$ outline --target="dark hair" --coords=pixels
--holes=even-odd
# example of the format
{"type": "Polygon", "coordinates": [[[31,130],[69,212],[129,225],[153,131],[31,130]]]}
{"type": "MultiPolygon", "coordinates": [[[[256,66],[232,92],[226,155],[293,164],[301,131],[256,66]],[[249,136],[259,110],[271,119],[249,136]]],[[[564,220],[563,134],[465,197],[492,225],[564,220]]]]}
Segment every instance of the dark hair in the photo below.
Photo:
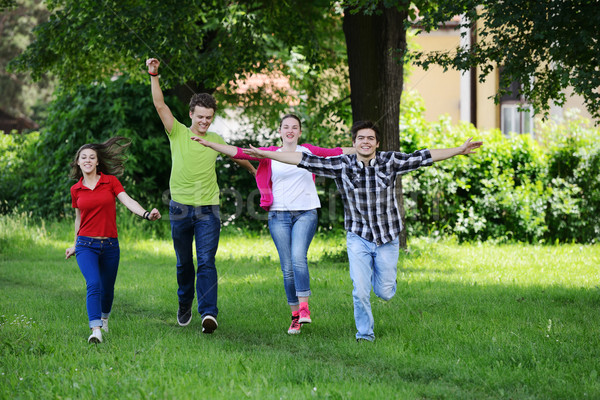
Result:
{"type": "Polygon", "coordinates": [[[214,97],[207,93],[196,93],[191,97],[189,105],[189,110],[192,114],[194,111],[196,106],[212,109],[216,112],[217,110],[217,103],[214,97]]]}
{"type": "Polygon", "coordinates": [[[370,129],[374,131],[375,132],[376,140],[379,144],[380,140],[379,128],[374,122],[366,120],[364,121],[358,121],[354,123],[351,129],[352,137],[352,142],[354,143],[356,139],[357,133],[359,130],[366,129],[370,129]]]}
{"type": "Polygon", "coordinates": [[[86,149],[91,149],[96,152],[98,163],[97,172],[109,175],[120,176],[124,173],[124,162],[128,159],[124,153],[131,143],[130,139],[118,136],[109,139],[102,143],[92,143],[81,146],[77,152],[74,159],[70,164],[71,167],[70,178],[79,180],[83,175],[77,162],[81,152],[86,149]]]}
{"type": "Polygon", "coordinates": [[[297,115],[293,114],[285,114],[280,120],[280,128],[281,128],[283,121],[288,118],[292,118],[298,121],[300,130],[302,129],[302,123],[300,119],[297,115]]]}

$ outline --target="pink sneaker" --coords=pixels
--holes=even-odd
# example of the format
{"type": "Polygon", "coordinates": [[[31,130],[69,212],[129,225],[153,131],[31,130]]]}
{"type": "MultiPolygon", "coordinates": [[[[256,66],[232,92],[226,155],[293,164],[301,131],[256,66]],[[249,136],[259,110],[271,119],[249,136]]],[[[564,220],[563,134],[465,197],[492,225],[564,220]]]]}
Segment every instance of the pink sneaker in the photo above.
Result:
{"type": "Polygon", "coordinates": [[[300,303],[299,310],[299,323],[303,324],[306,323],[311,323],[310,313],[307,302],[302,302],[304,303],[300,303]]]}
{"type": "Polygon", "coordinates": [[[299,322],[299,316],[297,315],[292,315],[292,321],[290,326],[288,330],[288,334],[299,334],[301,331],[301,325],[299,322]]]}

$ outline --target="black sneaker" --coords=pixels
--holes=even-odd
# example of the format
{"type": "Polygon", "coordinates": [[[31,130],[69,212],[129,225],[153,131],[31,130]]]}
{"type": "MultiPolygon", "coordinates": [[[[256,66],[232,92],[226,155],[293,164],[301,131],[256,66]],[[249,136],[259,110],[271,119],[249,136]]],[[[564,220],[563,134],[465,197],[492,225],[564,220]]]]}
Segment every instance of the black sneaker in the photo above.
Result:
{"type": "Polygon", "coordinates": [[[180,303],[177,315],[177,321],[180,326],[186,326],[191,322],[192,316],[192,305],[184,305],[180,303]]]}
{"type": "Polygon", "coordinates": [[[205,315],[202,320],[202,332],[207,334],[211,334],[212,333],[217,329],[218,325],[217,321],[216,320],[213,316],[209,315],[205,315]]]}

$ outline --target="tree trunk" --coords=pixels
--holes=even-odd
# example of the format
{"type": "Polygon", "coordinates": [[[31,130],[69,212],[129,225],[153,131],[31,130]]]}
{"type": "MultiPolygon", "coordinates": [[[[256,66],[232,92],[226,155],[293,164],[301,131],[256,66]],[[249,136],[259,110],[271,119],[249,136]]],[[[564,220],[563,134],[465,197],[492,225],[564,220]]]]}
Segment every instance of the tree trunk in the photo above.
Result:
{"type": "MultiPolygon", "coordinates": [[[[395,8],[385,8],[381,6],[379,15],[352,14],[349,10],[345,11],[343,26],[346,39],[350,80],[353,121],[370,120],[379,124],[381,135],[380,150],[399,151],[399,124],[400,106],[403,84],[403,55],[406,48],[406,32],[404,23],[408,15],[407,11],[399,11],[395,8]]],[[[398,177],[396,186],[398,206],[402,217],[402,223],[405,227],[404,208],[401,177],[398,177]]],[[[400,233],[400,246],[406,249],[406,228],[400,233]]]]}

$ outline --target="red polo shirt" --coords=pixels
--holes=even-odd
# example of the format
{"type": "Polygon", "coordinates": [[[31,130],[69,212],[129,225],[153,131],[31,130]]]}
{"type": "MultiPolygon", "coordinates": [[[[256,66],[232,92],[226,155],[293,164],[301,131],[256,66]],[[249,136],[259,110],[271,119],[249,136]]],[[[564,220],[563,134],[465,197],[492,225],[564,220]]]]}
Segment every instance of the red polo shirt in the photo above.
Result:
{"type": "Polygon", "coordinates": [[[81,217],[81,221],[79,230],[76,235],[83,236],[117,238],[116,215],[115,197],[125,190],[117,178],[111,175],[100,174],[100,178],[93,190],[83,185],[83,177],[77,183],[71,187],[72,207],[80,209],[81,217]]]}

